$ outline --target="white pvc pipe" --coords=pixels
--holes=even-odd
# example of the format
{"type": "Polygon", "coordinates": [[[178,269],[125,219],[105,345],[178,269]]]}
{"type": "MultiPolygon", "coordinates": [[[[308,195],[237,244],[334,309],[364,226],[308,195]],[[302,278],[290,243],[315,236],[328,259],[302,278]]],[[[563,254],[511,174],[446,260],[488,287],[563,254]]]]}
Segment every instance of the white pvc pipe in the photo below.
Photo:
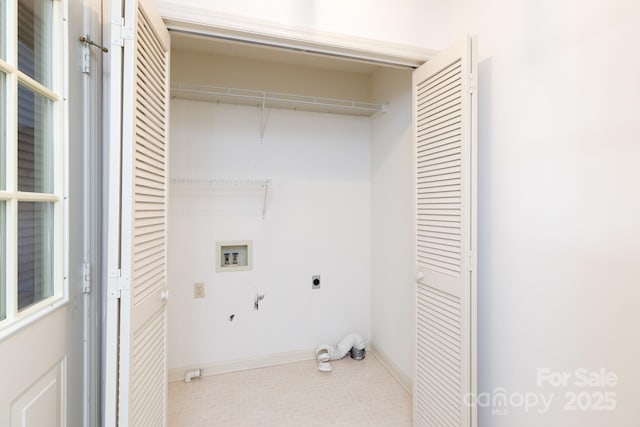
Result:
{"type": "Polygon", "coordinates": [[[187,383],[191,382],[192,378],[196,378],[204,376],[203,375],[203,370],[201,369],[196,369],[198,370],[194,370],[188,371],[185,375],[184,382],[187,383]]]}

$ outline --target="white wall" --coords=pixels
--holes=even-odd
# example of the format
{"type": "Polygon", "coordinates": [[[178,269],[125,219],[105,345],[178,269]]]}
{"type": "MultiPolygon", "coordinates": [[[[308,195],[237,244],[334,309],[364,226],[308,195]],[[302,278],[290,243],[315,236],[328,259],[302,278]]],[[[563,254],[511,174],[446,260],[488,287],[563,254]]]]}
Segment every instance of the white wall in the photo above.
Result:
{"type": "Polygon", "coordinates": [[[263,21],[289,27],[295,27],[389,42],[432,49],[440,49],[448,44],[450,36],[451,15],[450,0],[397,0],[393,2],[385,1],[357,0],[346,1],[332,0],[313,0],[241,1],[232,2],[223,0],[163,0],[158,2],[162,13],[167,5],[178,5],[182,8],[193,8],[240,17],[253,21],[263,21]]]}
{"type": "Polygon", "coordinates": [[[373,99],[377,102],[390,102],[389,113],[376,115],[372,120],[372,157],[371,176],[372,198],[372,344],[400,369],[406,378],[412,378],[414,370],[415,315],[414,246],[413,208],[414,204],[412,122],[411,71],[383,69],[373,74],[371,82],[373,99]]]}
{"type": "Polygon", "coordinates": [[[336,343],[345,333],[358,332],[369,340],[371,333],[371,287],[370,132],[369,119],[325,114],[278,110],[270,110],[264,145],[259,143],[260,112],[258,108],[179,100],[172,100],[170,170],[172,176],[238,178],[269,178],[273,179],[265,220],[261,219],[262,204],[260,194],[241,192],[224,194],[208,192],[188,196],[178,194],[172,186],[170,205],[169,281],[171,290],[169,342],[169,368],[178,368],[299,350],[311,350],[321,343],[336,343]],[[254,264],[251,272],[215,273],[215,242],[220,240],[254,240],[254,264]],[[205,281],[206,298],[193,299],[193,283],[205,281]],[[321,290],[311,290],[312,274],[322,274],[321,290]],[[253,300],[257,292],[265,295],[258,312],[254,310],[253,300]],[[231,314],[236,314],[233,322],[228,321],[231,314]]]}
{"type": "Polygon", "coordinates": [[[479,214],[479,391],[494,393],[500,386],[510,393],[555,393],[550,412],[543,415],[512,407],[507,415],[492,415],[491,408],[480,408],[480,426],[640,426],[637,398],[640,381],[640,342],[638,338],[640,287],[640,219],[640,145],[638,141],[640,86],[640,58],[636,44],[640,38],[640,3],[635,0],[562,1],[552,0],[455,0],[455,36],[470,32],[479,35],[479,145],[480,149],[479,214]],[[538,388],[535,381],[538,367],[570,372],[580,368],[616,372],[619,380],[616,388],[575,388],[573,376],[567,388],[538,388]],[[617,411],[565,411],[565,392],[603,392],[617,392],[617,411]]]}
{"type": "Polygon", "coordinates": [[[289,93],[300,95],[364,101],[369,101],[369,79],[365,74],[322,69],[305,66],[285,64],[252,59],[209,54],[200,52],[173,50],[171,62],[171,81],[196,84],[289,93]]]}

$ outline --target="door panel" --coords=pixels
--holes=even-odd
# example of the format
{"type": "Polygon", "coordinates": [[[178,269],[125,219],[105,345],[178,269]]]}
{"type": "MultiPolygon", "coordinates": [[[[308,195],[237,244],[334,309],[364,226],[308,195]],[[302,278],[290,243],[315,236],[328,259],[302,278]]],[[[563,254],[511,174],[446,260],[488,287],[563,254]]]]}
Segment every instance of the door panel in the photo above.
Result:
{"type": "MultiPolygon", "coordinates": [[[[82,426],[83,404],[83,255],[90,231],[95,232],[82,216],[87,202],[83,190],[85,185],[94,185],[98,171],[85,171],[83,156],[91,142],[83,138],[83,115],[87,108],[83,94],[83,78],[94,82],[95,76],[84,76],[81,72],[82,45],[75,35],[86,34],[82,17],[85,12],[83,0],[69,0],[65,2],[26,2],[0,1],[0,20],[9,19],[20,27],[0,36],[4,59],[19,63],[21,70],[38,80],[56,87],[55,91],[64,102],[65,114],[56,116],[56,124],[65,135],[55,143],[64,146],[63,161],[54,173],[60,172],[64,199],[55,209],[64,210],[64,225],[52,244],[46,245],[42,239],[51,235],[44,232],[44,214],[38,222],[31,217],[31,230],[26,223],[20,224],[8,250],[0,249],[0,257],[7,261],[0,269],[0,274],[16,279],[25,272],[34,274],[26,281],[37,285],[28,287],[27,296],[19,287],[0,297],[10,299],[18,306],[24,307],[49,295],[52,289],[40,275],[53,273],[61,298],[43,308],[25,324],[9,326],[10,333],[0,339],[0,426],[82,426]],[[52,24],[64,27],[64,34],[50,32],[52,24]],[[28,249],[21,252],[25,263],[19,267],[17,261],[19,250],[28,249]],[[65,45],[49,50],[45,48],[49,43],[65,45]],[[39,8],[40,17],[30,15],[33,7],[39,8]],[[47,250],[53,250],[58,260],[47,257],[47,250]],[[30,243],[38,243],[39,248],[29,247],[30,243]],[[53,262],[55,267],[46,266],[46,262],[53,262]],[[62,276],[69,286],[62,286],[62,276]]],[[[0,130],[12,136],[10,142],[1,137],[0,147],[9,142],[7,149],[15,150],[16,168],[9,171],[0,165],[0,174],[13,173],[21,189],[40,191],[51,187],[49,166],[45,167],[52,158],[43,133],[52,118],[47,111],[37,112],[45,102],[22,84],[13,89],[17,79],[0,71],[0,114],[8,113],[10,123],[0,117],[0,130]]],[[[13,211],[5,205],[4,220],[10,220],[20,210],[26,214],[36,213],[38,206],[19,206],[13,211]]],[[[4,175],[0,180],[3,190],[10,184],[4,175]]],[[[0,244],[7,245],[4,229],[0,244]]],[[[0,309],[0,320],[9,314],[0,309]]],[[[92,10],[92,14],[99,15],[99,10],[92,10]]],[[[0,26],[6,30],[4,22],[0,22],[0,26]]],[[[4,151],[0,156],[4,164],[4,151]]]]}
{"type": "Polygon", "coordinates": [[[414,421],[416,426],[476,426],[476,410],[465,404],[465,398],[476,389],[475,348],[475,244],[476,240],[475,219],[476,214],[475,97],[474,91],[476,75],[473,57],[473,39],[467,37],[425,64],[414,72],[414,132],[416,147],[416,251],[417,273],[416,375],[414,399],[414,421]]]}
{"type": "MultiPolygon", "coordinates": [[[[122,88],[121,114],[111,109],[112,119],[122,119],[121,123],[111,123],[111,143],[120,146],[113,151],[112,174],[120,173],[110,181],[113,188],[121,188],[120,192],[111,191],[112,206],[119,206],[120,217],[110,219],[111,230],[119,230],[111,236],[109,255],[111,272],[118,286],[111,293],[111,306],[108,310],[109,346],[107,358],[107,380],[112,381],[117,374],[117,391],[107,386],[106,425],[114,425],[117,400],[117,424],[121,426],[153,425],[161,426],[166,424],[166,270],[166,224],[168,108],[169,36],[159,17],[149,2],[125,0],[124,5],[124,27],[121,34],[124,46],[122,57],[122,80],[110,83],[116,85],[121,82],[122,88]],[[112,356],[117,350],[117,360],[112,356]],[[114,308],[115,299],[120,303],[114,308]]],[[[117,68],[120,58],[115,58],[112,69],[117,68]]]]}
{"type": "Polygon", "coordinates": [[[123,211],[129,214],[122,222],[124,227],[130,227],[130,241],[126,241],[127,233],[123,233],[123,265],[130,273],[129,290],[123,291],[121,317],[123,328],[130,327],[130,332],[122,333],[121,337],[129,336],[129,342],[121,341],[120,357],[121,371],[119,394],[120,425],[152,425],[161,426],[166,424],[166,389],[167,385],[166,364],[166,213],[167,175],[169,36],[154,10],[140,0],[135,10],[126,8],[135,18],[135,34],[130,47],[125,42],[124,70],[134,70],[134,75],[124,75],[124,93],[134,96],[130,105],[125,98],[123,109],[125,115],[134,119],[131,123],[125,119],[123,144],[125,156],[131,161],[131,174],[123,177],[123,191],[130,191],[130,197],[124,197],[123,211]]]}
{"type": "Polygon", "coordinates": [[[81,343],[73,343],[73,338],[68,336],[65,329],[69,327],[69,310],[62,306],[42,319],[4,339],[0,344],[0,351],[2,362],[0,366],[0,425],[13,427],[66,426],[71,416],[75,419],[81,416],[82,408],[78,407],[67,400],[67,389],[75,383],[81,383],[80,370],[67,373],[66,366],[69,355],[79,357],[75,353],[81,343]],[[46,420],[46,424],[38,424],[39,420],[46,420]]]}
{"type": "Polygon", "coordinates": [[[52,427],[64,425],[65,421],[64,413],[65,409],[66,359],[63,359],[26,390],[11,406],[11,426],[16,427],[28,427],[32,426],[45,427],[51,426],[52,427]]]}

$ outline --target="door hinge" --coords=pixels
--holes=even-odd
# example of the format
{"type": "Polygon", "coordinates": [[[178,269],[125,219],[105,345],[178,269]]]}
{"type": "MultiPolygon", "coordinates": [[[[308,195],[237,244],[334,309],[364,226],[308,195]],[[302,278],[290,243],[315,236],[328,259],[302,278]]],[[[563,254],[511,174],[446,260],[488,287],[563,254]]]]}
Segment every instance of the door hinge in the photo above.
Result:
{"type": "Polygon", "coordinates": [[[467,252],[467,263],[466,261],[468,271],[474,271],[474,256],[473,252],[467,252]]]}
{"type": "Polygon", "coordinates": [[[477,89],[477,84],[472,73],[470,73],[468,77],[468,83],[469,93],[475,93],[477,89]]]}
{"type": "Polygon", "coordinates": [[[113,21],[111,25],[111,44],[117,46],[123,47],[126,40],[133,40],[133,28],[129,25],[126,24],[124,18],[118,18],[113,21]]]}
{"type": "Polygon", "coordinates": [[[83,263],[83,277],[82,275],[83,281],[83,293],[88,295],[91,291],[91,264],[89,263],[83,263]]]}
{"type": "Polygon", "coordinates": [[[117,269],[119,270],[114,270],[109,272],[107,284],[107,289],[108,297],[117,299],[121,297],[121,289],[120,285],[121,277],[121,270],[117,269]]]}

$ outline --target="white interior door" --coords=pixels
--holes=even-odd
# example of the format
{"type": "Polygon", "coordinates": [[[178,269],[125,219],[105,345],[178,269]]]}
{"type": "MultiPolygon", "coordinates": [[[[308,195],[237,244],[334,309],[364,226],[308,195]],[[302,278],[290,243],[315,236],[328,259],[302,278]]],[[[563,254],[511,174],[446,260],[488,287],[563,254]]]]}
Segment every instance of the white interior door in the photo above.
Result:
{"type": "Polygon", "coordinates": [[[466,37],[415,71],[413,76],[414,96],[414,126],[416,146],[416,247],[417,277],[416,374],[414,396],[414,425],[419,426],[473,426],[477,424],[475,407],[468,405],[476,390],[476,210],[477,161],[476,148],[476,68],[474,54],[475,39],[466,37]]]}
{"type": "Polygon", "coordinates": [[[105,424],[123,426],[166,425],[166,307],[166,217],[169,87],[169,34],[149,1],[137,0],[124,0],[123,4],[112,4],[112,48],[122,47],[122,55],[114,54],[111,59],[111,142],[109,244],[109,289],[106,374],[107,378],[105,424]],[[124,10],[124,20],[119,22],[118,10],[124,10]],[[114,78],[122,69],[122,79],[114,78]],[[121,102],[116,102],[121,93],[121,102]]]}

